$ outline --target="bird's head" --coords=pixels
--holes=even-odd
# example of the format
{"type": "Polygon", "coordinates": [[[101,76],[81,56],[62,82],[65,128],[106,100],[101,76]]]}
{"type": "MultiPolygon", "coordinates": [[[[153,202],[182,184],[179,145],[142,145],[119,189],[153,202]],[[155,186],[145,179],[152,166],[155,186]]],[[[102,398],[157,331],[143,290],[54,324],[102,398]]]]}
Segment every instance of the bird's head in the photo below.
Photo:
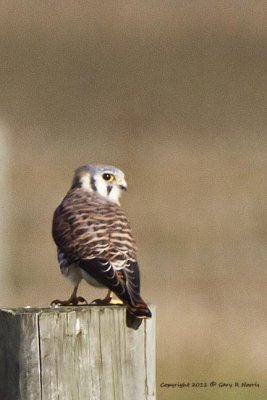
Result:
{"type": "Polygon", "coordinates": [[[95,192],[107,199],[109,201],[119,204],[119,200],[123,190],[124,191],[127,190],[127,185],[124,173],[120,170],[114,166],[94,165],[85,165],[78,168],[75,172],[72,185],[72,188],[79,187],[86,191],[91,192],[95,192]]]}

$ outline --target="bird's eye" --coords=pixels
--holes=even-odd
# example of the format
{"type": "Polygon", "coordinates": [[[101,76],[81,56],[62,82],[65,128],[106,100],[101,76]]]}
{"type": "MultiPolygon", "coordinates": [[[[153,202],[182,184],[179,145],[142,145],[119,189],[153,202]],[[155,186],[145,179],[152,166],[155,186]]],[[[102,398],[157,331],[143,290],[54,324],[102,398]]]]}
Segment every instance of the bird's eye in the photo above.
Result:
{"type": "Polygon", "coordinates": [[[109,181],[107,182],[112,182],[114,179],[115,178],[114,175],[108,173],[104,173],[102,176],[104,180],[109,181]]]}

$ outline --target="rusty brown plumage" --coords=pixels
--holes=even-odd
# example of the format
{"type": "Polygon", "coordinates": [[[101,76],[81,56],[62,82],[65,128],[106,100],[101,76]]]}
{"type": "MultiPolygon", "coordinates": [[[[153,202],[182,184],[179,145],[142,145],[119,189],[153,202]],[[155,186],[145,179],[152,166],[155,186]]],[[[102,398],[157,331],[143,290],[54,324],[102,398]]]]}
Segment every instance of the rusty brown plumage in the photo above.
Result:
{"type": "Polygon", "coordinates": [[[60,249],[73,262],[80,259],[102,258],[113,262],[115,266],[131,260],[136,261],[136,248],[128,221],[122,209],[115,203],[108,202],[96,193],[86,193],[80,188],[75,189],[71,189],[55,212],[53,222],[53,238],[60,249]]]}

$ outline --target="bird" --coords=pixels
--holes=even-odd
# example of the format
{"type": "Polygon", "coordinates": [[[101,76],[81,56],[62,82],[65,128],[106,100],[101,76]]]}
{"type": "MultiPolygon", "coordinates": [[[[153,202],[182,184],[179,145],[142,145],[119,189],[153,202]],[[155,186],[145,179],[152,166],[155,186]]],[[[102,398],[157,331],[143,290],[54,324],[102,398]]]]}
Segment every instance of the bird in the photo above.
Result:
{"type": "Polygon", "coordinates": [[[94,303],[103,305],[112,303],[112,294],[114,293],[126,307],[126,323],[129,328],[138,329],[144,319],[151,318],[151,311],[140,295],[140,272],[136,254],[136,246],[128,220],[120,204],[120,198],[123,192],[127,190],[127,183],[124,173],[119,169],[113,166],[87,164],[76,169],[70,189],[54,212],[52,227],[52,235],[57,248],[57,256],[61,272],[73,284],[73,290],[68,300],[53,300],[51,306],[63,305],[61,306],[75,305],[88,302],[82,297],[77,295],[79,284],[83,280],[94,286],[107,288],[108,292],[104,299],[96,299],[94,303]]]}

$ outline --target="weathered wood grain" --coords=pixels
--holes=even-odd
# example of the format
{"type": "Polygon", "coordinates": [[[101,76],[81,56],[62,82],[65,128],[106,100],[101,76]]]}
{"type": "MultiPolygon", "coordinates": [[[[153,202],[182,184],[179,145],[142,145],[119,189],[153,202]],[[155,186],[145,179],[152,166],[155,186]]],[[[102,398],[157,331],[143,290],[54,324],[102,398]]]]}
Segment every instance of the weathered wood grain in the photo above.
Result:
{"type": "Polygon", "coordinates": [[[127,328],[125,321],[125,306],[81,306],[79,307],[62,307],[54,309],[1,309],[0,314],[0,400],[7,400],[147,400],[155,400],[155,326],[154,319],[155,311],[152,305],[153,319],[145,320],[137,331],[127,328]]]}

